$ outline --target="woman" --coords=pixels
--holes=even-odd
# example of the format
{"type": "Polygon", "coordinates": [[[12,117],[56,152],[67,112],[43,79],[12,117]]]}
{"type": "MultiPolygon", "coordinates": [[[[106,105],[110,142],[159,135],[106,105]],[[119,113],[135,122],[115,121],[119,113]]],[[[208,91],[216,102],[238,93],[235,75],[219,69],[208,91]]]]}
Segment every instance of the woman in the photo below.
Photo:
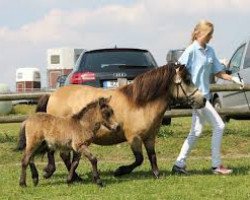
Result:
{"type": "Polygon", "coordinates": [[[221,163],[220,149],[222,137],[225,125],[221,118],[209,101],[210,99],[210,94],[209,87],[211,74],[223,79],[232,81],[239,84],[243,87],[243,83],[236,77],[226,74],[223,67],[218,60],[212,47],[207,45],[211,39],[214,31],[213,24],[210,22],[205,20],[201,20],[195,27],[192,34],[192,44],[186,49],[182,55],[179,60],[180,63],[186,65],[192,77],[193,82],[203,93],[207,100],[205,107],[201,109],[193,110],[192,117],[192,124],[190,132],[183,145],[179,155],[172,169],[172,173],[184,174],[188,174],[186,170],[186,160],[194,145],[196,141],[201,134],[203,126],[206,122],[212,125],[213,129],[212,138],[212,146],[211,150],[212,152],[212,170],[214,174],[232,174],[232,169],[225,168],[221,163]]]}

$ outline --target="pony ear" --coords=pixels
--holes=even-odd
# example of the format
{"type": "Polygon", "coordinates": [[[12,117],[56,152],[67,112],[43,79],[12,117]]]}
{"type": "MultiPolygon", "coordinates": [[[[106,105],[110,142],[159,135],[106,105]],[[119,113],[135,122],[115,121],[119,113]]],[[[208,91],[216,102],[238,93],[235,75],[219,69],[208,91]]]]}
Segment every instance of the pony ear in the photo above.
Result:
{"type": "Polygon", "coordinates": [[[107,98],[106,99],[107,103],[109,103],[112,97],[112,95],[111,95],[107,98]]]}
{"type": "Polygon", "coordinates": [[[98,105],[101,107],[99,108],[103,108],[107,102],[107,99],[103,97],[102,97],[98,99],[98,105]]]}

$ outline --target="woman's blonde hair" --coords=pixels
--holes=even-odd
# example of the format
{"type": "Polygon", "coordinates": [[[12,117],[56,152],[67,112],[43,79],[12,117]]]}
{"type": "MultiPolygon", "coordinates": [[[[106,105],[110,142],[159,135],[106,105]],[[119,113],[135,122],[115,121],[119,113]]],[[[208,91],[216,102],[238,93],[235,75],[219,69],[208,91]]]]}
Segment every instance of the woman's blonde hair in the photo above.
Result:
{"type": "Polygon", "coordinates": [[[214,28],[214,27],[212,23],[206,20],[201,20],[195,27],[192,33],[191,39],[191,43],[192,42],[197,39],[197,35],[201,33],[203,33],[207,35],[212,34],[213,34],[214,28]]]}

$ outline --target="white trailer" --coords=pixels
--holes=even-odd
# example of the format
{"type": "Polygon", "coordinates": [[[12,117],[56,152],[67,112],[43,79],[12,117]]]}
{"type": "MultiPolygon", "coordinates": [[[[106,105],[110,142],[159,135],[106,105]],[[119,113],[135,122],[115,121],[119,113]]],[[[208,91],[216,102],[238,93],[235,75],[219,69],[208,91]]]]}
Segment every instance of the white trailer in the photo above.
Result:
{"type": "Polygon", "coordinates": [[[16,71],[16,91],[19,92],[28,92],[39,91],[41,88],[41,79],[40,72],[38,68],[28,67],[26,68],[18,68],[16,71]]]}
{"type": "Polygon", "coordinates": [[[57,81],[60,76],[64,76],[69,74],[72,70],[78,58],[84,49],[66,48],[57,48],[53,49],[48,49],[47,52],[47,63],[48,87],[51,88],[56,88],[57,86],[57,81]]]}

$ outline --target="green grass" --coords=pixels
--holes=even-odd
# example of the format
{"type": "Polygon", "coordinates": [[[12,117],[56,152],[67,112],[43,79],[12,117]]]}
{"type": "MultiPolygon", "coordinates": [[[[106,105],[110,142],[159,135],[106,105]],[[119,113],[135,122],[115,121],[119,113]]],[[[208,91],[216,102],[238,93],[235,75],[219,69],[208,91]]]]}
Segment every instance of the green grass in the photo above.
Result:
{"type": "Polygon", "coordinates": [[[22,153],[13,151],[16,145],[18,137],[19,124],[0,124],[0,199],[132,199],[238,199],[250,199],[250,126],[249,121],[238,121],[232,120],[227,124],[223,139],[222,149],[223,163],[228,166],[234,168],[234,173],[229,176],[221,176],[213,175],[210,170],[211,165],[210,161],[211,133],[210,127],[206,126],[203,133],[196,146],[193,150],[187,163],[188,170],[190,171],[190,176],[179,176],[171,175],[171,168],[178,154],[182,144],[190,128],[191,122],[190,118],[179,118],[174,120],[171,126],[162,126],[157,141],[156,148],[161,176],[160,180],[155,180],[151,174],[149,163],[144,150],[145,159],[144,163],[131,174],[118,178],[113,177],[113,171],[119,166],[123,164],[129,164],[133,161],[133,157],[129,147],[126,143],[112,146],[103,146],[91,145],[91,150],[97,157],[101,178],[105,184],[105,188],[100,188],[92,183],[89,163],[85,158],[81,160],[80,164],[77,170],[85,182],[68,186],[65,182],[67,174],[65,167],[57,155],[57,170],[55,174],[51,179],[47,180],[42,177],[42,170],[46,163],[46,157],[37,157],[36,161],[39,171],[40,181],[37,187],[33,187],[29,169],[27,171],[27,188],[19,188],[18,181],[20,174],[20,162],[22,153]]]}
{"type": "Polygon", "coordinates": [[[12,110],[10,114],[20,114],[24,115],[34,113],[35,111],[36,105],[30,105],[22,104],[18,104],[14,106],[13,106],[12,110]]]}

